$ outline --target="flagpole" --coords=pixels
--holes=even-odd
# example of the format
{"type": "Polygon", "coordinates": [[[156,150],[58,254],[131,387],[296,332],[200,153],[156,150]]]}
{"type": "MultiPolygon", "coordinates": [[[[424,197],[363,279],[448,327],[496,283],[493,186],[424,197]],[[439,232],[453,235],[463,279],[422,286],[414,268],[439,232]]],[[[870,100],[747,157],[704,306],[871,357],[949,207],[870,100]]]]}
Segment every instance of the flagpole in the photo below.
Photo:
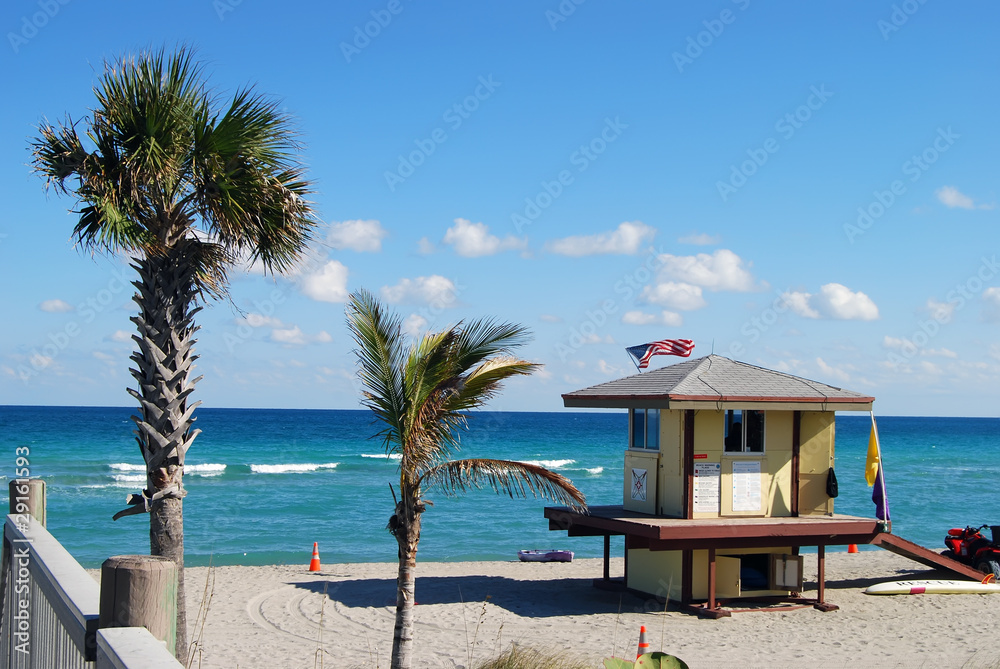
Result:
{"type": "Polygon", "coordinates": [[[885,474],[882,457],[880,440],[873,410],[869,410],[872,423],[872,430],[874,431],[876,442],[876,448],[878,453],[880,480],[882,491],[882,500],[883,522],[888,522],[887,503],[887,499],[885,485],[885,474]]]}

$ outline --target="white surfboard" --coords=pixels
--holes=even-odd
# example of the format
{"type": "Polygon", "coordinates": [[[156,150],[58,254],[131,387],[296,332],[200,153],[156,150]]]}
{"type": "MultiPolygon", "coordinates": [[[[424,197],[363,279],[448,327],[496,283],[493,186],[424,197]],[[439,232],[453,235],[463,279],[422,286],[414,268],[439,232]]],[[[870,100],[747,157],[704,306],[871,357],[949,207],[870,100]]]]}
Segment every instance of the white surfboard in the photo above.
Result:
{"type": "Polygon", "coordinates": [[[900,581],[880,583],[869,587],[864,591],[865,594],[882,595],[915,594],[981,594],[1000,593],[1000,584],[991,582],[987,584],[971,581],[935,580],[915,580],[913,581],[900,581]]]}

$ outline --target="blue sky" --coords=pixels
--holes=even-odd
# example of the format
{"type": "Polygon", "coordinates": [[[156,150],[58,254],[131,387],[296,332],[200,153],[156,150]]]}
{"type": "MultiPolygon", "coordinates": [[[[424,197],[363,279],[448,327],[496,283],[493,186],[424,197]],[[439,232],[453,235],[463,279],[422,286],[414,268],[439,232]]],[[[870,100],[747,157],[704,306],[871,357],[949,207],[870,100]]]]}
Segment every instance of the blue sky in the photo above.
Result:
{"type": "MultiPolygon", "coordinates": [[[[874,395],[878,414],[998,416],[996,379],[1000,371],[1000,266],[998,262],[998,92],[1000,10],[988,2],[762,2],[747,0],[694,3],[583,2],[421,3],[408,0],[284,4],[229,0],[128,4],[71,0],[12,0],[0,10],[6,102],[0,109],[0,271],[4,325],[0,332],[0,404],[129,405],[132,272],[121,260],[83,253],[71,241],[73,199],[45,192],[42,180],[30,172],[28,142],[41,119],[84,118],[104,61],[141,48],[192,44],[221,96],[249,83],[279,99],[297,121],[320,218],[319,242],[294,276],[274,279],[250,272],[234,274],[231,303],[214,303],[200,313],[198,396],[206,406],[356,408],[353,347],[343,322],[347,292],[364,287],[391,303],[414,332],[484,315],[524,323],[535,335],[523,354],[546,367],[529,379],[513,381],[491,407],[503,410],[560,410],[562,393],[636,372],[623,347],[663,338],[693,338],[696,356],[715,353],[874,395]]],[[[659,356],[651,368],[679,361],[659,356]]]]}

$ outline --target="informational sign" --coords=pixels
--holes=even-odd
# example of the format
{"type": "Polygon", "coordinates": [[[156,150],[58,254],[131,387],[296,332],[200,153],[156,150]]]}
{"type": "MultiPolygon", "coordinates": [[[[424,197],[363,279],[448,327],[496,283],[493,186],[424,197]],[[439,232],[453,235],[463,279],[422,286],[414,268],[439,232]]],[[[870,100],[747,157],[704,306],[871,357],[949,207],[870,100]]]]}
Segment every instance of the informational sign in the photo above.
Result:
{"type": "Polygon", "coordinates": [[[632,475],[631,498],[638,501],[646,501],[647,495],[647,470],[632,468],[632,475]]]}
{"type": "Polygon", "coordinates": [[[761,463],[758,459],[753,461],[733,461],[732,483],[733,487],[732,496],[732,508],[734,512],[753,512],[762,510],[761,477],[761,463]]]}
{"type": "Polygon", "coordinates": [[[721,463],[699,463],[695,462],[694,465],[693,512],[720,512],[720,495],[721,463]]]}

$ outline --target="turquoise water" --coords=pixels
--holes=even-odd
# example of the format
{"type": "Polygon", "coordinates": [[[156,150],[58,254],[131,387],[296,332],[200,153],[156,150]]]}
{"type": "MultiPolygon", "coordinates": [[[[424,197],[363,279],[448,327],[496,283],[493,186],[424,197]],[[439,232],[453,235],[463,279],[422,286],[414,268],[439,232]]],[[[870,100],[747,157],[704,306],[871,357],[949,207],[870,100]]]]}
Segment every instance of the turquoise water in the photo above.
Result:
{"type": "MultiPolygon", "coordinates": [[[[308,563],[313,541],[318,542],[323,562],[395,561],[396,543],[384,528],[394,506],[388,484],[398,479],[396,462],[386,458],[380,442],[369,438],[377,431],[367,411],[199,409],[197,425],[203,430],[189,453],[186,467],[185,542],[187,564],[257,564],[308,563]]],[[[111,554],[148,552],[148,520],[142,515],[111,522],[111,515],[124,507],[125,496],[144,486],[142,461],[131,433],[130,408],[56,407],[0,407],[0,474],[13,478],[17,447],[28,447],[31,473],[48,481],[48,528],[84,566],[95,567],[111,554]]],[[[894,532],[929,547],[940,549],[945,531],[951,526],[1000,522],[1000,500],[995,493],[1000,476],[1000,418],[881,418],[879,423],[894,532]]],[[[459,455],[538,462],[571,478],[593,504],[620,504],[627,417],[622,413],[476,413],[459,455]]],[[[564,533],[548,531],[541,500],[515,500],[478,490],[454,499],[432,491],[427,496],[435,503],[424,516],[420,560],[513,559],[520,548],[567,548],[584,558],[602,555],[601,538],[567,538],[564,533]]],[[[836,512],[873,517],[874,507],[862,476],[870,423],[867,415],[837,416],[837,473],[840,485],[836,512]]],[[[621,555],[621,539],[612,548],[621,555]]]]}

